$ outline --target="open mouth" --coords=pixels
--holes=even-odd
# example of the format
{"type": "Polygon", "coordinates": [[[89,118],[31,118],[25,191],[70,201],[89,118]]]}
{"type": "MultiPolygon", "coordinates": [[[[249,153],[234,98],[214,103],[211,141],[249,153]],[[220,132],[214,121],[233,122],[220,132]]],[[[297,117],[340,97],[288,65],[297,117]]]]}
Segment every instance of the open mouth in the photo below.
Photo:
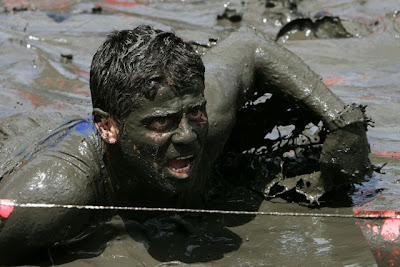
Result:
{"type": "Polygon", "coordinates": [[[177,158],[170,160],[167,164],[167,168],[170,173],[174,176],[181,179],[189,177],[189,173],[191,170],[194,164],[195,159],[193,155],[188,155],[190,156],[178,157],[177,158]]]}

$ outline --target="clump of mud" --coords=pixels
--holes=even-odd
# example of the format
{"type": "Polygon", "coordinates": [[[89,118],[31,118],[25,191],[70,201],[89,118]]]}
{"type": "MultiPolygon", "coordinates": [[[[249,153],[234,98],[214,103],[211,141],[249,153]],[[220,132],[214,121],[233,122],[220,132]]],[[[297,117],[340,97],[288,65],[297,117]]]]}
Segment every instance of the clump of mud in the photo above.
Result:
{"type": "Polygon", "coordinates": [[[242,13],[239,11],[233,8],[226,6],[224,12],[221,14],[217,15],[217,20],[228,20],[232,22],[240,22],[242,19],[242,13]]]}
{"type": "MultiPolygon", "coordinates": [[[[268,93],[260,96],[255,94],[252,99],[245,104],[237,114],[237,122],[228,141],[224,152],[216,165],[216,177],[237,187],[243,186],[267,199],[279,197],[292,202],[304,203],[306,205],[331,205],[325,200],[334,199],[346,200],[353,184],[363,180],[365,175],[370,172],[370,163],[368,159],[352,160],[353,154],[368,155],[369,147],[366,139],[364,140],[358,133],[364,132],[369,122],[367,116],[364,121],[330,133],[319,119],[303,108],[295,105],[281,96],[268,93]],[[349,146],[354,151],[348,153],[349,146]],[[325,197],[329,194],[329,198],[325,197]]],[[[365,107],[358,107],[364,111],[365,107]]]]}
{"type": "Polygon", "coordinates": [[[277,35],[276,40],[277,42],[279,40],[283,42],[290,40],[304,40],[321,39],[344,38],[348,38],[354,36],[346,30],[343,25],[340,18],[329,14],[324,12],[320,12],[315,15],[314,18],[302,18],[296,19],[288,23],[281,28],[277,35]]]}
{"type": "MultiPolygon", "coordinates": [[[[267,197],[277,197],[288,191],[298,188],[302,184],[307,184],[307,176],[290,182],[282,187],[282,181],[287,178],[302,175],[308,175],[319,171],[319,161],[322,145],[327,133],[319,119],[314,118],[301,109],[275,95],[266,94],[261,96],[255,95],[253,100],[247,102],[238,113],[237,122],[223,154],[224,156],[219,159],[217,166],[217,176],[236,186],[244,186],[267,197]]],[[[307,202],[313,201],[303,194],[301,200],[307,202]]]]}

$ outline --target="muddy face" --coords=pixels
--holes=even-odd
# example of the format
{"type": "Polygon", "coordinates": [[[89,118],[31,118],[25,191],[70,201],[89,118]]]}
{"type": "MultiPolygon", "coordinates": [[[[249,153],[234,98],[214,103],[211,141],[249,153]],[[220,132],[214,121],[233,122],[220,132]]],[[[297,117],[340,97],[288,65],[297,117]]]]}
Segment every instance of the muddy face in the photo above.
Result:
{"type": "Polygon", "coordinates": [[[202,156],[205,138],[208,130],[208,120],[205,108],[206,102],[203,93],[204,87],[202,82],[195,82],[192,88],[187,88],[178,95],[168,84],[162,84],[152,100],[142,97],[137,100],[137,105],[122,125],[119,137],[119,144],[125,165],[129,167],[123,171],[127,177],[120,177],[122,187],[129,184],[131,179],[137,180],[141,186],[153,188],[170,193],[177,193],[190,187],[197,178],[200,161],[202,156]]]}

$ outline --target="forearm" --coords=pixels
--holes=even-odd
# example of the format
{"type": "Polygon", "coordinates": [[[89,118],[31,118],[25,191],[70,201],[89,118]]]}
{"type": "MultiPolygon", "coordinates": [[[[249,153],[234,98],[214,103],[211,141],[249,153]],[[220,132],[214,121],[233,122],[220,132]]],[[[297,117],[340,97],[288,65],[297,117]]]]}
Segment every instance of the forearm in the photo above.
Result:
{"type": "MultiPolygon", "coordinates": [[[[0,199],[7,199],[19,204],[29,203],[60,204],[73,204],[77,205],[94,204],[99,204],[96,185],[93,179],[93,173],[82,171],[85,169],[76,167],[79,163],[72,158],[59,159],[64,154],[49,154],[45,156],[40,156],[22,164],[22,168],[17,168],[10,174],[4,177],[0,183],[0,199]]],[[[72,209],[50,208],[27,208],[15,207],[7,217],[2,217],[0,231],[0,264],[13,264],[28,260],[30,255],[38,257],[36,253],[46,250],[54,245],[69,241],[87,230],[95,220],[98,214],[91,211],[72,209]]]]}
{"type": "MultiPolygon", "coordinates": [[[[8,218],[0,218],[1,223],[4,227],[0,231],[0,264],[4,265],[27,264],[35,260],[39,260],[46,256],[48,250],[54,246],[68,242],[84,234],[88,234],[87,230],[90,229],[90,223],[94,211],[72,210],[65,211],[61,209],[29,208],[23,208],[15,207],[8,218]]],[[[16,201],[15,203],[21,203],[16,201]]]]}
{"type": "Polygon", "coordinates": [[[335,130],[356,122],[364,121],[364,116],[360,109],[353,107],[349,107],[326,87],[321,80],[320,76],[314,72],[297,56],[283,47],[268,39],[265,39],[261,46],[256,48],[256,67],[261,74],[267,86],[274,88],[278,88],[278,92],[286,95],[293,100],[297,104],[306,108],[314,114],[320,116],[326,127],[331,130],[335,130]]]}

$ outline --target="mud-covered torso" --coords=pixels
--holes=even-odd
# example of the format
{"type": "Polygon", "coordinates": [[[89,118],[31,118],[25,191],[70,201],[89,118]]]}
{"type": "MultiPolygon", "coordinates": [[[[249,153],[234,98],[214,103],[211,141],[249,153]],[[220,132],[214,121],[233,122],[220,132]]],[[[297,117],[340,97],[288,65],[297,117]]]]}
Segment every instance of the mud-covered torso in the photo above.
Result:
{"type": "MultiPolygon", "coordinates": [[[[0,132],[0,143],[1,147],[0,160],[0,181],[6,177],[11,176],[16,172],[29,172],[29,169],[24,171],[24,166],[33,161],[39,162],[37,167],[42,170],[43,175],[50,175],[49,169],[65,169],[68,174],[68,169],[79,169],[80,172],[87,177],[94,177],[89,190],[95,191],[96,201],[99,204],[109,202],[109,184],[102,158],[103,153],[100,140],[96,132],[92,121],[84,119],[78,116],[66,116],[59,113],[29,113],[27,114],[20,114],[6,118],[1,121],[0,132]]],[[[60,184],[64,181],[58,177],[54,177],[60,184]]],[[[40,181],[38,180],[37,190],[40,190],[40,181]]],[[[55,192],[42,192],[45,193],[57,193],[55,192]]],[[[79,184],[79,177],[77,180],[79,184]]]]}

